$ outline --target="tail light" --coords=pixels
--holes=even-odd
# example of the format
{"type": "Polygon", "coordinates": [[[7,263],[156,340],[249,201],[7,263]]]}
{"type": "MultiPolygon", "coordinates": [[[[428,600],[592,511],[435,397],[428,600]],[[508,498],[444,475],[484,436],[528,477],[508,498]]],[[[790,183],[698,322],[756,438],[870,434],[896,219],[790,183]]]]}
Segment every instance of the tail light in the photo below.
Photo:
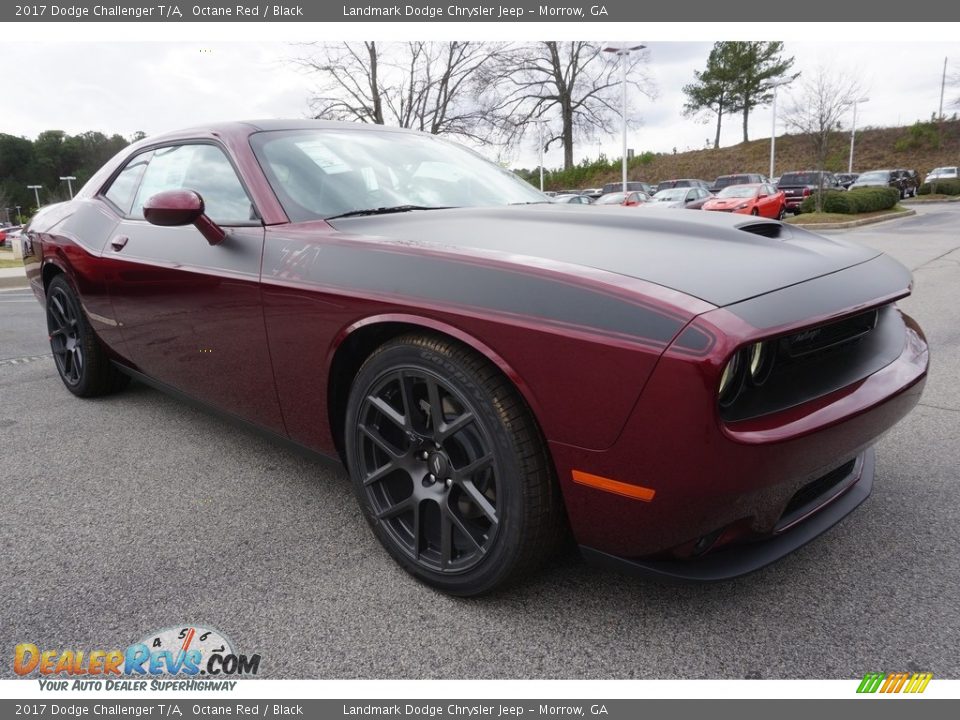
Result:
{"type": "Polygon", "coordinates": [[[803,189],[803,196],[805,197],[811,195],[811,190],[808,186],[803,189]]]}

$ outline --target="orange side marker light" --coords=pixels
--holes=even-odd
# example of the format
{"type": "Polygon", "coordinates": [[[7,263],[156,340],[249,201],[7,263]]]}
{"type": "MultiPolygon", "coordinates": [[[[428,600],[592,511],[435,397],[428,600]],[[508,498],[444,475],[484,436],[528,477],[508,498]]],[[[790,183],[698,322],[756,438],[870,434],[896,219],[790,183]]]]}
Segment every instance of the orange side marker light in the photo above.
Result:
{"type": "Polygon", "coordinates": [[[575,483],[579,484],[644,502],[651,502],[656,494],[654,489],[622,482],[577,470],[572,470],[572,478],[575,483]]]}

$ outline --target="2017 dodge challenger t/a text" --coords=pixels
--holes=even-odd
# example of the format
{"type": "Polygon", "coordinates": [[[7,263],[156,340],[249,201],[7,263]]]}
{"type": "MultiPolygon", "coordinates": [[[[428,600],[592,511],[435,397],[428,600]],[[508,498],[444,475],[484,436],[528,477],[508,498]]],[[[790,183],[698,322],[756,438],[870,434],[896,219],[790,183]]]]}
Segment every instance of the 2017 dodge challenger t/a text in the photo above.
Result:
{"type": "Polygon", "coordinates": [[[55,364],[67,389],[82,398],[120,390],[131,376],[190,398],[346,464],[364,515],[381,543],[400,565],[424,582],[460,596],[482,593],[529,572],[571,532],[587,558],[662,577],[719,581],[762,567],[826,530],[869,496],[874,478],[874,442],[917,403],[926,377],[929,353],[921,329],[894,304],[912,291],[909,271],[882,253],[764,219],[723,213],[652,214],[554,204],[521,180],[468,150],[433,136],[403,130],[316,121],[270,121],[221,124],[142,140],[107,163],[71,201],[43,208],[31,221],[23,239],[28,280],[44,306],[55,364]]]}

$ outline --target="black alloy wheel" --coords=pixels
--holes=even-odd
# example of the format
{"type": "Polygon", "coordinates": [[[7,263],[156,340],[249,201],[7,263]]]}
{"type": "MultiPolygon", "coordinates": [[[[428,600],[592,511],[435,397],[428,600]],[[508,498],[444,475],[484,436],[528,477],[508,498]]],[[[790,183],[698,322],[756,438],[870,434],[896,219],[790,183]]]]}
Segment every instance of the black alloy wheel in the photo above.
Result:
{"type": "Polygon", "coordinates": [[[505,378],[481,358],[455,344],[425,336],[407,336],[387,344],[369,358],[355,380],[348,405],[347,442],[348,463],[361,506],[378,539],[401,565],[421,580],[453,594],[476,595],[503,584],[542,559],[554,546],[562,513],[557,490],[538,431],[527,409],[505,378]]]}
{"type": "Polygon", "coordinates": [[[84,366],[84,351],[81,326],[79,321],[80,311],[70,290],[61,283],[54,283],[49,289],[47,299],[47,321],[51,347],[58,370],[63,381],[69,387],[75,387],[82,381],[84,366]]]}
{"type": "Polygon", "coordinates": [[[75,292],[62,274],[51,279],[46,292],[46,316],[51,349],[58,372],[64,384],[70,392],[81,397],[92,397],[106,394],[121,389],[129,382],[129,378],[113,367],[106,352],[89,323],[75,292]]]}

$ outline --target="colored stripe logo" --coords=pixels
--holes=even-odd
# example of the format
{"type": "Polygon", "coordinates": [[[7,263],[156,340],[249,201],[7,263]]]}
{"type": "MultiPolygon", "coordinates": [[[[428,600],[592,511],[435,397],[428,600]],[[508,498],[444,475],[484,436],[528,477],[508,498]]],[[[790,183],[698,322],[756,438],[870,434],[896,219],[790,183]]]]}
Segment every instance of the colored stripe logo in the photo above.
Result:
{"type": "Polygon", "coordinates": [[[897,693],[917,694],[923,693],[933,676],[932,673],[907,673],[866,673],[856,691],[863,694],[880,693],[888,694],[897,693]]]}

